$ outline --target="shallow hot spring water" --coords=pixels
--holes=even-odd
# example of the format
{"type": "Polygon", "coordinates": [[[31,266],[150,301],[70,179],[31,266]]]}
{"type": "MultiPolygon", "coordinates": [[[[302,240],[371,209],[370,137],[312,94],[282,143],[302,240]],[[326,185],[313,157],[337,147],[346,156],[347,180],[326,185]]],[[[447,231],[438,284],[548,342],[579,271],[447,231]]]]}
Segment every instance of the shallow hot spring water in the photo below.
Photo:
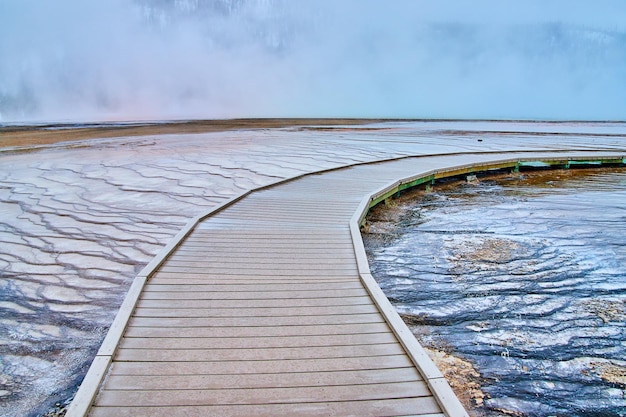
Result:
{"type": "Polygon", "coordinates": [[[618,169],[595,170],[536,171],[479,178],[472,182],[438,184],[430,191],[414,191],[371,211],[364,238],[373,275],[405,321],[442,370],[470,413],[476,416],[625,416],[626,409],[626,171],[618,169]]]}

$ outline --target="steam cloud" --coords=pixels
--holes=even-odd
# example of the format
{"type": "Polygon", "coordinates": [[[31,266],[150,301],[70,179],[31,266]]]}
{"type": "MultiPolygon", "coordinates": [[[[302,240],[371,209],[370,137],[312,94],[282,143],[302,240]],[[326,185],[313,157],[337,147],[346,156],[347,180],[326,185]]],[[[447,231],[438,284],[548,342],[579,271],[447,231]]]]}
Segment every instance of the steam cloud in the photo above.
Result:
{"type": "Polygon", "coordinates": [[[626,2],[619,0],[473,0],[379,0],[99,0],[0,0],[0,122],[168,119],[242,117],[383,117],[406,118],[499,118],[624,120],[626,116],[626,2]]]}

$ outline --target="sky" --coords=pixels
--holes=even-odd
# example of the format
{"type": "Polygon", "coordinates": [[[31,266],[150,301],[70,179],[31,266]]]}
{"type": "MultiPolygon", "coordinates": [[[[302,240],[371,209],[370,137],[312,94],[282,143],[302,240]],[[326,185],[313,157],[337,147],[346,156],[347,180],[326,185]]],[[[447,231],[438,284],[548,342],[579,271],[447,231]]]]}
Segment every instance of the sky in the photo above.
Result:
{"type": "Polygon", "coordinates": [[[325,117],[578,120],[626,120],[626,0],[379,0],[0,0],[0,123],[203,119],[253,117],[325,117]]]}

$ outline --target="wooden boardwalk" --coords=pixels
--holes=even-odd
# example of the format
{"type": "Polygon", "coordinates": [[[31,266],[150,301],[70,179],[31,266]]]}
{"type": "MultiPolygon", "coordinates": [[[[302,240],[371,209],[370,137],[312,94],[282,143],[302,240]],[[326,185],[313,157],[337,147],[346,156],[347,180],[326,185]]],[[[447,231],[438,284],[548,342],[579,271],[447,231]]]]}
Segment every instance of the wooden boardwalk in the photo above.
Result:
{"type": "MultiPolygon", "coordinates": [[[[191,226],[137,278],[67,416],[252,416],[383,415],[463,416],[467,414],[440,374],[390,305],[370,275],[357,225],[373,199],[383,198],[398,188],[399,179],[442,176],[482,167],[509,166],[519,159],[582,158],[582,154],[522,154],[473,154],[405,159],[357,166],[308,176],[254,192],[191,226]]],[[[588,151],[583,159],[601,157],[588,151]]]]}

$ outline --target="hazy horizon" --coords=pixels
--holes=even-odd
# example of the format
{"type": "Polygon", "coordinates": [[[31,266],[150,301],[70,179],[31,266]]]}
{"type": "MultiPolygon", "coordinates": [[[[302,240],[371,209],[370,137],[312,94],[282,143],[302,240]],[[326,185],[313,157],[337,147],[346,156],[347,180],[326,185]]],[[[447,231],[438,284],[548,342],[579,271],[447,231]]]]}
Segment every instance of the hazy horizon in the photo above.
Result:
{"type": "Polygon", "coordinates": [[[466,2],[449,0],[437,2],[402,0],[387,2],[368,0],[309,1],[297,0],[112,0],[105,2],[22,0],[0,0],[0,123],[74,121],[168,120],[273,117],[329,117],[415,119],[626,120],[626,3],[618,0],[587,1],[535,0],[502,2],[494,0],[466,2]]]}

